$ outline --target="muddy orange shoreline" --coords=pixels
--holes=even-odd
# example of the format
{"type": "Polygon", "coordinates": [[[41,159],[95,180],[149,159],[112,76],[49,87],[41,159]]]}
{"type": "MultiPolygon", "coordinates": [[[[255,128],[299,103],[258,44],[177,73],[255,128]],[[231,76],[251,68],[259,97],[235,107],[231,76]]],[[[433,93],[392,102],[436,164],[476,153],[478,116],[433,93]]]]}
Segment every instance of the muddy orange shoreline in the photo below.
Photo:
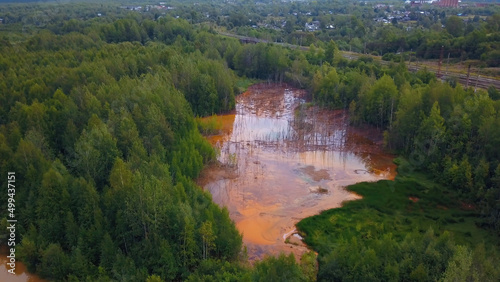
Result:
{"type": "Polygon", "coordinates": [[[0,265],[3,265],[0,268],[0,281],[4,282],[47,282],[47,280],[42,279],[35,274],[29,273],[25,265],[16,258],[15,265],[15,269],[13,270],[14,274],[9,272],[12,268],[6,264],[12,261],[7,257],[9,254],[9,248],[5,245],[0,245],[0,265]]]}
{"type": "Polygon", "coordinates": [[[221,135],[208,137],[219,153],[217,162],[206,167],[197,182],[212,194],[212,198],[217,204],[227,207],[232,219],[241,233],[251,261],[260,259],[267,255],[275,255],[281,252],[292,253],[299,256],[308,250],[294,234],[295,224],[303,218],[318,214],[324,210],[340,207],[343,202],[361,198],[343,187],[363,181],[376,181],[382,179],[392,179],[395,175],[396,167],[392,162],[393,156],[385,153],[381,147],[382,133],[373,128],[354,128],[349,123],[348,113],[343,110],[330,111],[311,107],[297,107],[304,104],[307,93],[284,84],[258,84],[250,87],[248,91],[237,97],[236,109],[234,113],[217,117],[222,125],[221,135]]]}

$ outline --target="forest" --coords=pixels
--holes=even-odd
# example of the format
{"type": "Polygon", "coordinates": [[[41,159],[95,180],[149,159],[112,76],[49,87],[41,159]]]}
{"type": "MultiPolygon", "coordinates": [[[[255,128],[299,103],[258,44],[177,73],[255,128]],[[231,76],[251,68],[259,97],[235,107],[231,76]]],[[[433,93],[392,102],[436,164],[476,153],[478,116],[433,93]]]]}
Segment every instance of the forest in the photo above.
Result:
{"type": "Polygon", "coordinates": [[[220,30],[224,30],[241,35],[259,38],[274,42],[284,42],[305,46],[313,44],[322,48],[331,40],[335,40],[340,50],[384,56],[387,60],[402,54],[408,59],[413,56],[413,60],[439,59],[442,47],[445,58],[449,55],[452,62],[469,63],[481,68],[498,67],[499,63],[498,45],[499,41],[498,30],[500,6],[494,4],[485,6],[475,5],[474,1],[468,1],[457,8],[443,8],[436,5],[412,5],[403,1],[289,1],[282,2],[270,1],[230,1],[226,4],[212,1],[202,2],[195,6],[178,5],[178,9],[172,10],[169,14],[182,17],[193,23],[203,23],[215,26],[220,30]]]}
{"type": "MultiPolygon", "coordinates": [[[[178,18],[124,10],[107,3],[100,6],[81,4],[0,5],[0,17],[6,21],[0,27],[0,184],[6,188],[8,172],[15,171],[17,176],[16,212],[18,223],[17,254],[31,272],[53,281],[227,281],[454,280],[467,276],[467,280],[494,281],[499,279],[498,262],[500,227],[500,91],[493,86],[486,90],[463,87],[455,81],[440,81],[431,71],[410,72],[403,61],[384,65],[367,56],[350,61],[340,55],[341,41],[329,39],[305,51],[268,44],[243,44],[238,40],[218,35],[213,26],[193,21],[193,15],[178,18]],[[367,198],[304,220],[296,226],[305,236],[305,241],[319,256],[307,252],[298,262],[293,256],[270,257],[250,267],[240,235],[226,209],[213,203],[209,194],[194,183],[203,166],[215,159],[216,152],[201,134],[195,117],[224,113],[235,108],[235,96],[241,92],[238,81],[245,78],[288,83],[308,90],[313,104],[330,109],[349,109],[352,124],[370,124],[384,130],[385,147],[398,155],[399,174],[395,181],[359,184],[349,188],[367,198]],[[406,208],[408,196],[419,196],[418,214],[409,213],[406,208]],[[462,205],[473,206],[473,210],[463,210],[462,205]]],[[[482,28],[495,36],[499,32],[498,14],[488,15],[482,28]]],[[[0,227],[3,236],[7,235],[7,209],[2,209],[0,227]]],[[[0,193],[0,202],[7,203],[7,193],[0,193]]]]}

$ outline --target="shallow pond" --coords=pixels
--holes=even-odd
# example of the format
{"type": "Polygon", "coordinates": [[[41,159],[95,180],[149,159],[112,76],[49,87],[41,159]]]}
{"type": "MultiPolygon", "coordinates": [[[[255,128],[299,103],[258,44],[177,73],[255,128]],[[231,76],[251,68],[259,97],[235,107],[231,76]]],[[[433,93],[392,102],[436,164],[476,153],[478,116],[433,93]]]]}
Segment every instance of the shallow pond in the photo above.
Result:
{"type": "Polygon", "coordinates": [[[394,178],[396,168],[392,161],[393,156],[384,153],[381,148],[382,133],[373,128],[355,128],[349,125],[347,111],[326,111],[305,104],[305,92],[282,84],[259,84],[253,86],[245,93],[237,97],[236,109],[234,113],[218,117],[222,126],[221,135],[209,136],[209,141],[218,148],[220,164],[205,168],[198,183],[211,192],[214,202],[227,207],[240,232],[247,247],[250,260],[260,259],[267,254],[277,254],[282,251],[300,255],[308,249],[294,235],[295,225],[300,219],[317,214],[324,210],[339,207],[343,201],[358,199],[357,195],[346,191],[343,187],[359,182],[394,178]]]}

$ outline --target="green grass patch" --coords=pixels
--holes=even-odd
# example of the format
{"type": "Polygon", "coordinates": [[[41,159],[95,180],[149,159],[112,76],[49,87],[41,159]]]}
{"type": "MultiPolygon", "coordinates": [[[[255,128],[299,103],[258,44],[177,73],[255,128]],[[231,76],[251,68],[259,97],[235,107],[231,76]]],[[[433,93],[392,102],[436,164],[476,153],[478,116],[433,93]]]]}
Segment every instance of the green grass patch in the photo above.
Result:
{"type": "Polygon", "coordinates": [[[236,84],[235,84],[238,91],[237,95],[238,94],[245,93],[243,92],[247,91],[248,87],[261,81],[258,81],[260,80],[249,78],[244,77],[240,77],[236,79],[236,84]]]}
{"type": "Polygon", "coordinates": [[[365,242],[367,246],[389,235],[397,241],[402,242],[408,234],[424,234],[430,229],[438,236],[449,232],[457,245],[465,245],[472,249],[479,244],[483,244],[493,252],[498,251],[500,242],[495,234],[485,229],[480,228],[482,220],[477,210],[463,210],[458,194],[451,189],[438,184],[424,174],[412,171],[405,159],[396,159],[399,174],[394,181],[385,180],[369,183],[359,183],[346,188],[362,196],[360,200],[346,202],[343,207],[325,211],[318,215],[301,220],[297,226],[306,243],[319,253],[320,260],[329,255],[339,246],[349,241],[365,242]]]}
{"type": "Polygon", "coordinates": [[[196,117],[195,120],[198,127],[198,129],[202,134],[206,136],[219,134],[222,128],[222,124],[220,120],[218,120],[217,115],[212,115],[214,116],[204,118],[196,117]]]}

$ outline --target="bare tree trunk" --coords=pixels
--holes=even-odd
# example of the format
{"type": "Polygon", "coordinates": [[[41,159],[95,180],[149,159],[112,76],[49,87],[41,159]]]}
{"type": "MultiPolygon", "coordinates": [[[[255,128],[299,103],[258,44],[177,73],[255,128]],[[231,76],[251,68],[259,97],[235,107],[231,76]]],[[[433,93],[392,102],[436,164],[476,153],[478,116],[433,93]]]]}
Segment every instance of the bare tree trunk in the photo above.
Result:
{"type": "Polygon", "coordinates": [[[392,98],[391,101],[391,110],[389,124],[389,128],[392,129],[393,112],[394,102],[394,98],[392,98]]]}

